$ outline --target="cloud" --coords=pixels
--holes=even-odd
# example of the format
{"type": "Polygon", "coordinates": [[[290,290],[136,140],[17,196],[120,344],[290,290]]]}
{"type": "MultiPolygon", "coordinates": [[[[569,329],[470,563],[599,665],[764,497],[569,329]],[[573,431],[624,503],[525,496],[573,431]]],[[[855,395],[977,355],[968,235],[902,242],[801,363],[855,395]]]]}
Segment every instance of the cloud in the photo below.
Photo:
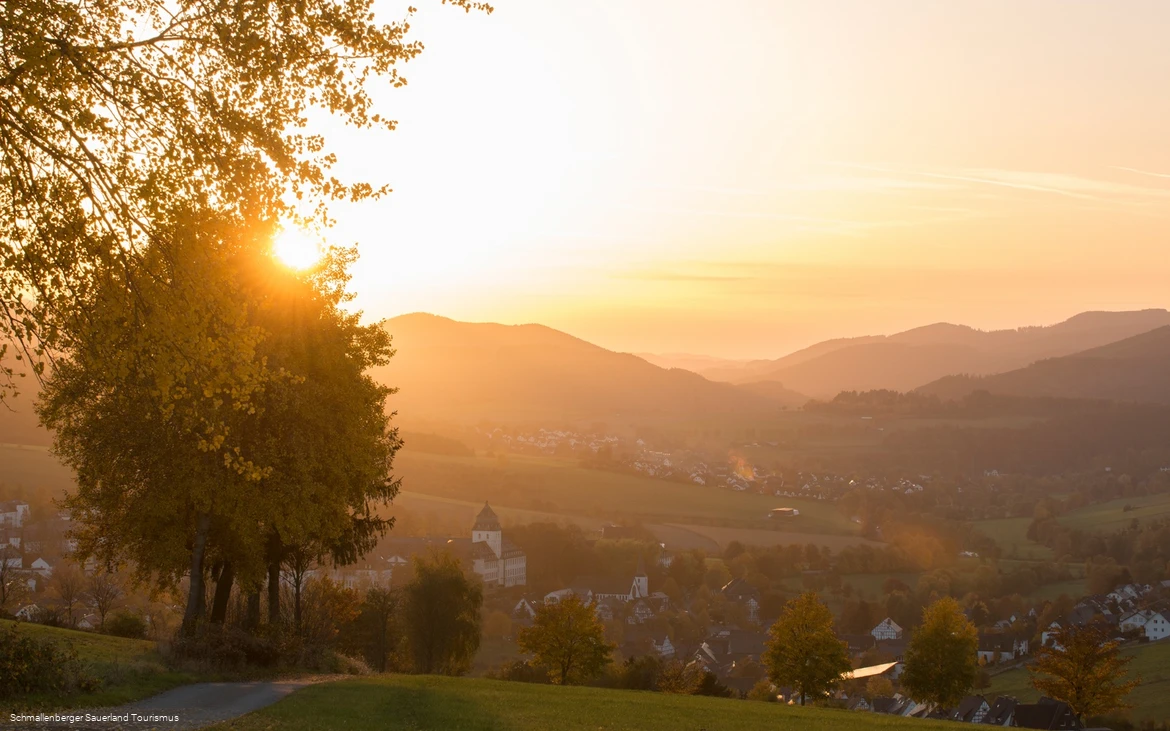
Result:
{"type": "Polygon", "coordinates": [[[1117,166],[1110,166],[1114,169],[1152,177],[1170,179],[1170,174],[1146,171],[1129,167],[1117,166]]]}

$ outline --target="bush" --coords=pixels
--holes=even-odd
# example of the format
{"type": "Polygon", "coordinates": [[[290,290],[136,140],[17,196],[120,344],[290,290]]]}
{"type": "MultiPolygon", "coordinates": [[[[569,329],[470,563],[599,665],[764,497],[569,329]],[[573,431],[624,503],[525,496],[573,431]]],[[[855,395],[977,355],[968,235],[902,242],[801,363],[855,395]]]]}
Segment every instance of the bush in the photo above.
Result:
{"type": "Polygon", "coordinates": [[[112,615],[106,622],[104,626],[104,631],[111,635],[133,639],[141,639],[145,637],[147,625],[143,617],[135,613],[123,610],[112,615]]]}
{"type": "Polygon", "coordinates": [[[96,690],[100,684],[99,680],[88,673],[83,667],[75,651],[71,646],[63,648],[51,640],[34,637],[20,632],[15,625],[0,630],[0,699],[35,693],[69,694],[96,690]]]}
{"type": "Polygon", "coordinates": [[[545,669],[536,667],[524,660],[518,660],[488,671],[486,675],[490,679],[541,684],[550,684],[549,674],[545,669]]]}
{"type": "Polygon", "coordinates": [[[253,636],[237,628],[206,625],[192,636],[177,638],[172,646],[172,653],[179,658],[203,662],[220,669],[233,669],[248,666],[270,667],[276,665],[282,656],[281,646],[271,638],[253,636]]]}

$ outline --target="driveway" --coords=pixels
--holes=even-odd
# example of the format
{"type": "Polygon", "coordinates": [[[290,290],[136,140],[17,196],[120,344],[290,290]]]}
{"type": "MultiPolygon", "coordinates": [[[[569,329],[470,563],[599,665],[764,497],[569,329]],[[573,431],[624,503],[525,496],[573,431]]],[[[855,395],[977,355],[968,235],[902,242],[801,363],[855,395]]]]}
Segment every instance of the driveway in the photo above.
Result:
{"type": "Polygon", "coordinates": [[[0,718],[0,728],[125,730],[142,731],[184,731],[201,728],[238,717],[273,704],[302,687],[337,678],[331,676],[279,681],[201,683],[179,687],[150,698],[115,707],[60,711],[61,720],[24,724],[0,718]]]}

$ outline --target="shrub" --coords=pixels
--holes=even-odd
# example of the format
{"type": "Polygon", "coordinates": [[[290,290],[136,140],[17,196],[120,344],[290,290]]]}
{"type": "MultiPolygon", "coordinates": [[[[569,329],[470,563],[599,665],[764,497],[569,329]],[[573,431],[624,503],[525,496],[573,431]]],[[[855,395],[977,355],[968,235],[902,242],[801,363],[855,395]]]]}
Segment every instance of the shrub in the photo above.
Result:
{"type": "Polygon", "coordinates": [[[536,667],[524,660],[518,660],[488,671],[486,676],[491,679],[542,684],[550,684],[549,675],[545,669],[536,667]]]}
{"type": "Polygon", "coordinates": [[[106,633],[116,636],[134,639],[141,639],[145,637],[147,626],[144,618],[133,612],[123,610],[114,614],[105,622],[104,629],[106,633]]]}
{"type": "Polygon", "coordinates": [[[51,640],[34,637],[20,632],[15,625],[0,630],[0,699],[35,693],[67,694],[97,690],[101,682],[83,668],[75,650],[70,645],[63,648],[51,640]]]}

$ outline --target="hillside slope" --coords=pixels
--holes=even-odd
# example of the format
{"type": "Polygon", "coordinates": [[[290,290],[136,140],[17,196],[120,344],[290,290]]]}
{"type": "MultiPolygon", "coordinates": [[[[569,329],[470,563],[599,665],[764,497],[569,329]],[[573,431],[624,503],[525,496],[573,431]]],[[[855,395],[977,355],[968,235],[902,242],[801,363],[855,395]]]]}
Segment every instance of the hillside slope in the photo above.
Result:
{"type": "Polygon", "coordinates": [[[712,382],[690,371],[662,369],[634,355],[612,352],[542,325],[509,326],[489,323],[466,323],[426,314],[409,314],[385,322],[398,352],[390,364],[376,372],[374,376],[401,389],[391,402],[403,420],[423,419],[476,423],[482,420],[550,422],[591,421],[643,421],[700,418],[718,414],[759,415],[804,402],[799,396],[786,400],[774,390],[765,396],[730,384],[712,382]]]}
{"type": "Polygon", "coordinates": [[[876,714],[697,696],[689,696],[571,686],[558,686],[464,678],[392,675],[323,684],[307,688],[270,707],[214,729],[311,731],[361,728],[375,731],[398,729],[460,729],[466,731],[542,731],[552,729],[591,731],[675,731],[679,729],[718,729],[722,731],[754,731],[758,729],[860,731],[884,729],[912,729],[930,731],[961,728],[957,724],[876,714]]]}
{"type": "Polygon", "coordinates": [[[1052,397],[1160,403],[1170,403],[1170,325],[1120,341],[1067,356],[1043,360],[1021,369],[984,377],[965,376],[949,376],[923,386],[918,391],[946,399],[956,399],[978,390],[1005,395],[1035,397],[1052,397]]]}
{"type": "Polygon", "coordinates": [[[737,368],[718,368],[702,370],[703,375],[733,383],[774,380],[791,389],[813,397],[830,398],[843,390],[889,389],[907,391],[952,374],[988,375],[1021,368],[1039,360],[1063,356],[1117,342],[1170,324],[1170,311],[1156,309],[1130,312],[1085,312],[1052,326],[989,331],[945,323],[930,325],[891,335],[825,341],[775,361],[756,361],[737,368]]]}

